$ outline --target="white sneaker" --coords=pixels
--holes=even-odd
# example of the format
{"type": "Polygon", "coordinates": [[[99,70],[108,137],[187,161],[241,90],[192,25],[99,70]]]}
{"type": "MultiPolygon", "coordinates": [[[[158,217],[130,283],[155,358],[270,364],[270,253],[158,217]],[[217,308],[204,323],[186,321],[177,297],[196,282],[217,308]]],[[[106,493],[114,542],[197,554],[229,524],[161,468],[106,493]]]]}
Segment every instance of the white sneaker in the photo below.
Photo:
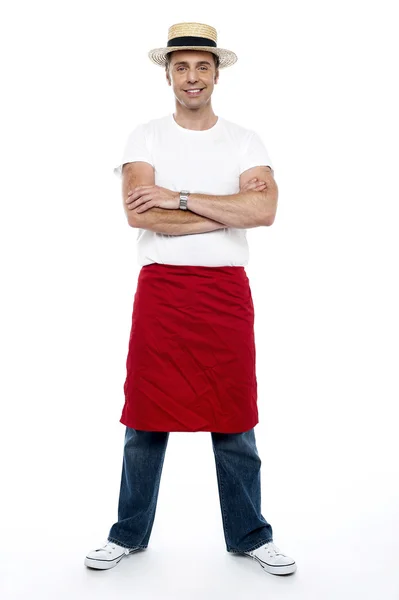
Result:
{"type": "Polygon", "coordinates": [[[272,574],[283,575],[295,572],[297,567],[294,559],[283,554],[273,542],[269,542],[259,548],[249,552],[244,552],[244,554],[252,558],[258,562],[263,569],[272,574]]]}
{"type": "Polygon", "coordinates": [[[107,541],[103,547],[90,551],[86,557],[84,563],[88,567],[98,569],[109,569],[115,566],[126,556],[137,551],[141,550],[141,548],[126,548],[112,542],[107,541]]]}

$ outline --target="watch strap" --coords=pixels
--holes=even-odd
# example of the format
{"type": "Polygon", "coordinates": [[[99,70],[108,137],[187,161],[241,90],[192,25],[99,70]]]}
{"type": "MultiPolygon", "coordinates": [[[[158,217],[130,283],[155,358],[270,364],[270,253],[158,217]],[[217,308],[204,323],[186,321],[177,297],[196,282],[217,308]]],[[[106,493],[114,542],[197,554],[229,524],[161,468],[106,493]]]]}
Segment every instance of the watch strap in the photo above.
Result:
{"type": "Polygon", "coordinates": [[[180,192],[180,203],[179,208],[183,210],[187,210],[187,205],[188,197],[190,193],[189,191],[184,190],[180,192]]]}

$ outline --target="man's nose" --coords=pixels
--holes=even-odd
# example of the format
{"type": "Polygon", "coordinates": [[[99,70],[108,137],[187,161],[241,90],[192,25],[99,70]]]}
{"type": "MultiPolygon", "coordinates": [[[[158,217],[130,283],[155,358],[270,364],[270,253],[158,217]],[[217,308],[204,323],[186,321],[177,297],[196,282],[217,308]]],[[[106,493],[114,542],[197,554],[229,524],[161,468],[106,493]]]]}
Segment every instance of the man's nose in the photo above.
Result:
{"type": "Polygon", "coordinates": [[[188,71],[187,80],[187,82],[195,82],[198,80],[197,73],[195,69],[192,69],[194,70],[188,71]]]}

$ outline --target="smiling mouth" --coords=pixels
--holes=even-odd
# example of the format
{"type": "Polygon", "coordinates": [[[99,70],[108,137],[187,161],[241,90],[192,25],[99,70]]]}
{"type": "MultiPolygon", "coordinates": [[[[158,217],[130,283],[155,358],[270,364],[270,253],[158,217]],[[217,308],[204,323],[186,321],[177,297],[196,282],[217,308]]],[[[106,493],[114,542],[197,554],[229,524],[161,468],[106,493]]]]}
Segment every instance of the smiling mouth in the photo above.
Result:
{"type": "Polygon", "coordinates": [[[200,94],[204,88],[192,88],[194,89],[184,90],[189,96],[195,96],[200,95],[200,94]]]}

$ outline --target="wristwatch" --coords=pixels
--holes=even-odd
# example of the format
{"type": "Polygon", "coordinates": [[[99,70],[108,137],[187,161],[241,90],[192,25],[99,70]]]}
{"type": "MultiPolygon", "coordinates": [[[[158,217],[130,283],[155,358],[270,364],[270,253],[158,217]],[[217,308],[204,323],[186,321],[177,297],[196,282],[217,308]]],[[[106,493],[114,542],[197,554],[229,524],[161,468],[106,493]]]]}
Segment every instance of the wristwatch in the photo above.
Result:
{"type": "Polygon", "coordinates": [[[180,203],[179,208],[183,210],[187,210],[187,203],[190,192],[185,190],[180,192],[180,203]]]}

